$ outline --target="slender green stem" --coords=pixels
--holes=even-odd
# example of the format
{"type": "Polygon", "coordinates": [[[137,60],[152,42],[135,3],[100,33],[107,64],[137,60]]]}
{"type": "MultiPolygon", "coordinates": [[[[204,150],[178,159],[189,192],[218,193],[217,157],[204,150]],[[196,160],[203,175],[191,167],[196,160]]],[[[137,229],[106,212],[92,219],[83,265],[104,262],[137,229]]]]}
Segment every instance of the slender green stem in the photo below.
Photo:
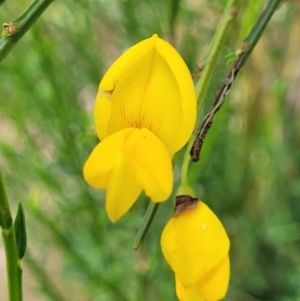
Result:
{"type": "Polygon", "coordinates": [[[4,229],[9,229],[11,226],[13,222],[11,215],[9,206],[8,201],[6,195],[4,184],[2,177],[1,170],[0,173],[0,226],[4,229]]]}
{"type": "Polygon", "coordinates": [[[272,16],[278,7],[282,0],[270,0],[265,9],[260,16],[258,20],[252,29],[250,33],[243,42],[241,47],[241,51],[245,53],[243,57],[242,64],[244,64],[259,40],[267,25],[272,16]]]}
{"type": "Polygon", "coordinates": [[[4,59],[16,44],[24,35],[36,21],[46,9],[54,0],[35,0],[21,15],[10,23],[6,24],[7,30],[4,29],[3,36],[0,40],[0,63],[4,59]]]}
{"type": "Polygon", "coordinates": [[[181,171],[180,184],[183,185],[189,185],[188,178],[188,171],[190,160],[190,152],[189,152],[192,146],[194,141],[194,137],[192,136],[188,142],[188,143],[186,147],[182,163],[181,167],[181,171]]]}
{"type": "Polygon", "coordinates": [[[225,8],[211,43],[208,53],[208,58],[205,63],[205,67],[203,71],[199,80],[196,85],[196,91],[198,111],[198,116],[202,108],[202,104],[206,95],[208,89],[211,82],[211,79],[217,63],[218,57],[224,41],[230,28],[232,21],[237,14],[237,10],[236,5],[239,0],[228,0],[225,8]]]}
{"type": "Polygon", "coordinates": [[[1,171],[0,174],[0,224],[2,228],[2,235],[3,239],[6,258],[6,266],[8,283],[9,297],[9,301],[22,301],[22,270],[20,265],[20,261],[18,257],[18,252],[15,233],[11,215],[2,178],[1,171]]]}
{"type": "MultiPolygon", "coordinates": [[[[201,76],[196,85],[196,92],[198,111],[198,116],[199,116],[205,96],[210,85],[213,73],[216,67],[219,55],[223,44],[228,32],[230,28],[231,22],[236,15],[237,9],[235,6],[238,0],[228,0],[215,34],[211,43],[207,61],[203,72],[201,76]]],[[[194,138],[195,137],[191,137],[185,150],[184,158],[183,158],[181,170],[181,185],[188,185],[188,171],[190,160],[190,150],[193,144],[194,138]]]]}
{"type": "Polygon", "coordinates": [[[9,293],[9,301],[22,301],[22,271],[18,257],[17,247],[13,225],[8,229],[2,229],[2,235],[3,239],[6,258],[7,273],[9,293]]]}
{"type": "Polygon", "coordinates": [[[204,140],[208,131],[212,124],[214,118],[216,114],[225,101],[226,97],[230,91],[238,73],[244,65],[255,46],[262,34],[271,17],[274,13],[281,1],[282,0],[270,0],[256,23],[253,27],[250,33],[244,41],[237,52],[237,57],[233,63],[218,92],[215,100],[209,112],[205,117],[203,121],[199,132],[196,138],[190,151],[191,156],[193,161],[196,162],[200,160],[200,154],[204,140]]]}
{"type": "Polygon", "coordinates": [[[142,222],[142,224],[140,227],[135,239],[133,246],[134,249],[138,249],[139,245],[141,244],[149,229],[155,215],[159,206],[159,203],[156,203],[150,202],[142,222]]]}

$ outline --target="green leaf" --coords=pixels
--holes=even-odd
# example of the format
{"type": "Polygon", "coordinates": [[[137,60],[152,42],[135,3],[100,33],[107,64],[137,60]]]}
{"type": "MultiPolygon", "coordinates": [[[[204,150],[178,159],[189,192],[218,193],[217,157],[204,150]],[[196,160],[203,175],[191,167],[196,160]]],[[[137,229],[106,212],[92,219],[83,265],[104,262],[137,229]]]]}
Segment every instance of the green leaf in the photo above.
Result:
{"type": "Polygon", "coordinates": [[[27,238],[25,221],[25,217],[23,208],[21,203],[19,203],[18,208],[17,214],[14,223],[14,227],[16,239],[17,244],[18,254],[19,259],[22,259],[24,256],[26,250],[27,242],[27,238]]]}

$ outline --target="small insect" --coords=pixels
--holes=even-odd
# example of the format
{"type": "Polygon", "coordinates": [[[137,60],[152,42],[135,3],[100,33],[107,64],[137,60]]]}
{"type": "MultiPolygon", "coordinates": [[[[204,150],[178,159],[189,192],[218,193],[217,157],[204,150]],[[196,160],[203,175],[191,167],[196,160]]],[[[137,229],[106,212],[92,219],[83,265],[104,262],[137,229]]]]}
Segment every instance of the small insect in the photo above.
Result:
{"type": "Polygon", "coordinates": [[[11,36],[17,33],[18,29],[16,23],[3,23],[3,29],[2,36],[7,36],[5,37],[11,36]]]}

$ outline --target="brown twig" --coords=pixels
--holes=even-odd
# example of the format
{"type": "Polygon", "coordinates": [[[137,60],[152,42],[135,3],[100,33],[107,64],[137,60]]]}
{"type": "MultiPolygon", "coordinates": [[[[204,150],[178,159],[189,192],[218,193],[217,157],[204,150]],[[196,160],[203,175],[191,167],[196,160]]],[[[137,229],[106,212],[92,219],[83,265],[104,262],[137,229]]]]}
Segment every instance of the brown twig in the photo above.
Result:
{"type": "Polygon", "coordinates": [[[191,157],[193,162],[197,162],[200,158],[200,154],[205,137],[208,131],[212,124],[214,116],[218,111],[224,102],[227,95],[231,89],[233,83],[238,73],[243,65],[243,58],[246,52],[241,53],[235,61],[232,67],[228,73],[220,88],[218,92],[215,100],[209,112],[205,117],[203,121],[199,132],[194,142],[190,152],[191,157]]]}
{"type": "Polygon", "coordinates": [[[239,53],[221,86],[218,92],[215,100],[209,112],[205,117],[200,128],[200,130],[194,142],[190,152],[191,157],[193,162],[199,161],[200,157],[200,153],[207,133],[212,124],[215,115],[218,111],[224,102],[226,97],[229,92],[236,77],[238,73],[247,60],[253,49],[257,43],[270,19],[276,10],[281,1],[282,0],[270,0],[249,34],[242,44],[239,50],[239,53]]]}

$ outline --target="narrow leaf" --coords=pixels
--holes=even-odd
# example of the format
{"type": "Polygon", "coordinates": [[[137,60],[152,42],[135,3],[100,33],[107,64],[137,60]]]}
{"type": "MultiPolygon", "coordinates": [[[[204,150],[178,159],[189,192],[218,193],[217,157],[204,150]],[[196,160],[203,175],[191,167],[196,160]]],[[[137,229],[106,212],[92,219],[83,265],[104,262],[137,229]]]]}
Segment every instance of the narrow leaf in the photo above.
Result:
{"type": "Polygon", "coordinates": [[[18,208],[17,214],[14,223],[14,227],[16,239],[17,244],[18,254],[19,259],[22,259],[24,256],[26,250],[27,242],[27,238],[25,221],[25,217],[23,208],[21,203],[19,203],[18,208]]]}

